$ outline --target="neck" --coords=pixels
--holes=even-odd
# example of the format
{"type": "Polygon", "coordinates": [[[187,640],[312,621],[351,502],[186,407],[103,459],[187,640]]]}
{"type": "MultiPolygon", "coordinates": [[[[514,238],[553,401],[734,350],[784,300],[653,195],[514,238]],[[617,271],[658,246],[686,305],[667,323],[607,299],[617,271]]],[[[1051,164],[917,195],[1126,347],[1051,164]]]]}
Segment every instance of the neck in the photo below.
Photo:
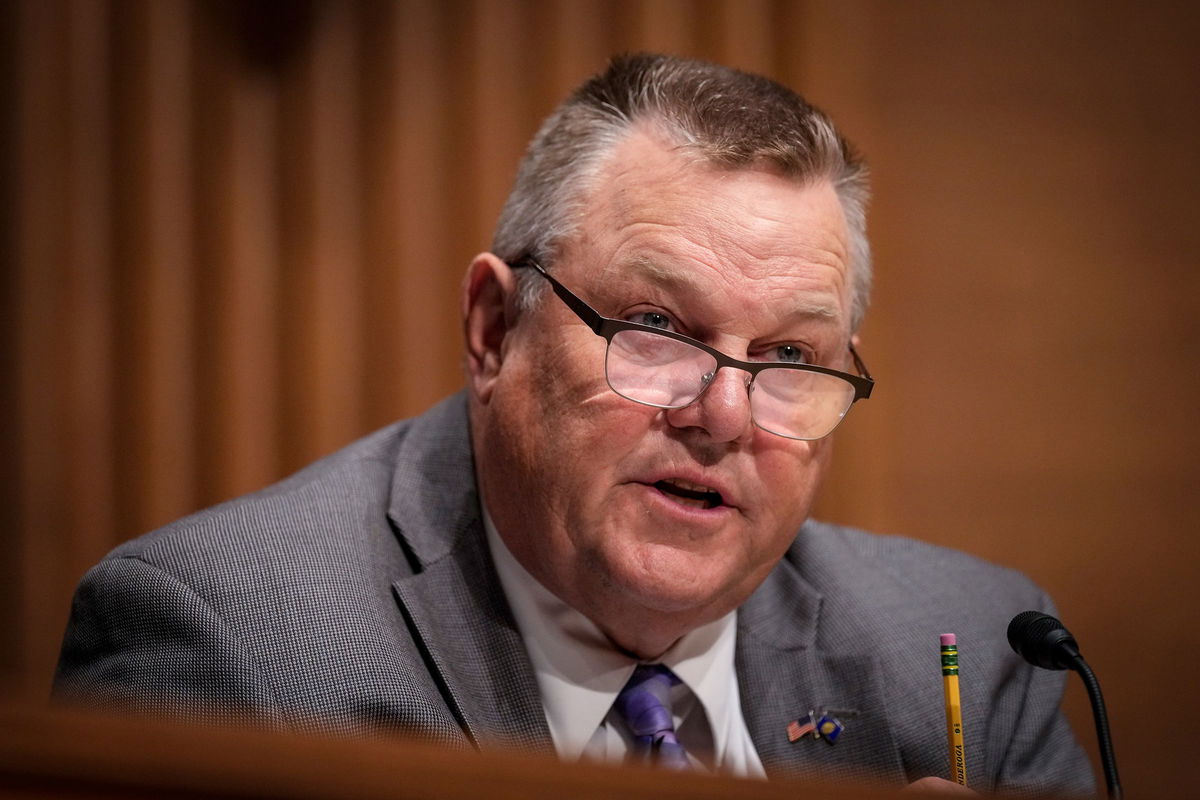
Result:
{"type": "Polygon", "coordinates": [[[609,629],[599,622],[593,619],[615,649],[634,659],[645,662],[657,662],[687,631],[678,633],[641,630],[632,635],[627,632],[617,632],[609,629]]]}
{"type": "MultiPolygon", "coordinates": [[[[685,636],[726,616],[731,610],[724,607],[673,613],[637,608],[629,608],[605,615],[594,613],[594,609],[574,607],[590,619],[605,636],[613,648],[632,658],[645,662],[657,662],[685,636]]],[[[712,630],[711,635],[715,637],[718,633],[712,630]]],[[[563,600],[572,606],[569,599],[563,600]]]]}

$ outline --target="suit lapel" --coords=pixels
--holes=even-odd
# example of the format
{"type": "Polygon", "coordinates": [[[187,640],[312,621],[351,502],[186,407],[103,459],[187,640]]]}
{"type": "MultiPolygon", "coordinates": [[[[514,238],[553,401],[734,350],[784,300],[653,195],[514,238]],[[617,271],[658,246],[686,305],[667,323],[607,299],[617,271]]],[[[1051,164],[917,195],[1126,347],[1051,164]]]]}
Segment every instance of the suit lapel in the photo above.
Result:
{"type": "MultiPolygon", "coordinates": [[[[410,633],[452,713],[476,747],[505,743],[552,753],[553,748],[533,670],[488,553],[475,486],[465,402],[460,393],[414,421],[397,454],[388,515],[412,572],[397,577],[392,586],[410,633]]],[[[818,635],[822,598],[788,559],[783,560],[739,611],[736,665],[743,712],[751,737],[770,776],[904,777],[899,751],[890,728],[876,659],[867,652],[822,652],[818,635]],[[857,715],[841,717],[847,727],[834,745],[808,737],[789,743],[786,726],[815,708],[855,710],[857,715]]]]}
{"type": "Polygon", "coordinates": [[[870,654],[840,651],[836,654],[821,651],[817,646],[822,598],[800,575],[790,561],[784,559],[739,611],[736,663],[742,707],[749,731],[769,776],[904,779],[900,756],[885,709],[878,665],[870,654]],[[822,709],[855,712],[836,715],[846,727],[834,744],[808,736],[790,743],[786,729],[792,720],[806,722],[809,711],[822,709]]]}
{"type": "Polygon", "coordinates": [[[477,747],[493,744],[511,744],[534,750],[549,750],[550,736],[533,672],[520,635],[516,628],[487,553],[481,528],[473,532],[478,542],[462,547],[418,574],[395,582],[394,589],[409,627],[449,707],[477,747]]]}
{"type": "Polygon", "coordinates": [[[508,743],[530,750],[553,750],[533,670],[490,558],[482,526],[474,479],[464,398],[459,394],[415,421],[398,454],[388,515],[412,566],[412,574],[399,577],[392,586],[413,638],[447,705],[476,747],[508,743]]]}

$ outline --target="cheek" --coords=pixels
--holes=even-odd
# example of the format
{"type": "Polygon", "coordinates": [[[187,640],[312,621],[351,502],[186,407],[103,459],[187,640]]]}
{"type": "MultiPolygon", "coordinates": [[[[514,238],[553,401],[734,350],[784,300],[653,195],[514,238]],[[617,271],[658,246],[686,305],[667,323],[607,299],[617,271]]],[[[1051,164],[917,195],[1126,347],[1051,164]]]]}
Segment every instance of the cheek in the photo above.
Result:
{"type": "Polygon", "coordinates": [[[775,518],[773,522],[779,526],[782,536],[792,536],[809,515],[813,503],[827,473],[832,453],[832,439],[828,438],[810,443],[788,442],[775,437],[767,445],[772,449],[759,455],[758,477],[765,506],[775,518]]]}
{"type": "Polygon", "coordinates": [[[519,376],[513,390],[527,392],[551,447],[557,450],[572,449],[572,461],[592,462],[599,466],[607,462],[590,456],[598,452],[609,454],[644,431],[656,415],[656,409],[638,405],[616,395],[608,385],[605,371],[603,339],[589,335],[587,339],[537,353],[532,361],[527,359],[523,379],[519,376]]]}
{"type": "Polygon", "coordinates": [[[572,346],[558,346],[533,354],[527,361],[528,386],[549,415],[567,415],[588,404],[596,398],[603,398],[608,391],[605,375],[603,341],[596,337],[572,346]]]}
{"type": "Polygon", "coordinates": [[[494,419],[507,433],[506,449],[521,454],[514,467],[536,477],[542,494],[553,486],[569,487],[568,497],[606,484],[604,477],[647,429],[657,410],[632,403],[611,392],[604,375],[603,349],[598,353],[590,340],[584,346],[513,350],[507,357],[493,402],[494,419]]]}

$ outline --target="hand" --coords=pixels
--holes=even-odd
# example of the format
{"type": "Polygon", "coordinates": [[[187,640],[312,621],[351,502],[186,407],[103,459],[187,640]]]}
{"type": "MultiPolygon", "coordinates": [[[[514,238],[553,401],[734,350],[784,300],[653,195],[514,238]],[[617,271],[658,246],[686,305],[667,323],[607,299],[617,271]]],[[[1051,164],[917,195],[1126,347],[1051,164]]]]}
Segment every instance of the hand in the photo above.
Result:
{"type": "Polygon", "coordinates": [[[978,793],[964,786],[942,778],[930,776],[920,779],[908,785],[903,791],[916,791],[930,793],[965,796],[979,796],[978,793]]]}

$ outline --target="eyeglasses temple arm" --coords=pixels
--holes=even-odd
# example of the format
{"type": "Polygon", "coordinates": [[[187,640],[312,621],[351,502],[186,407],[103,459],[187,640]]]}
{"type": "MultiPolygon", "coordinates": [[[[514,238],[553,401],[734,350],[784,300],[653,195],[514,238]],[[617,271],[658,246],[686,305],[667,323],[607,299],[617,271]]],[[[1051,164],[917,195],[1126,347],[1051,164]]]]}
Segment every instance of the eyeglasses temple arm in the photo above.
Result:
{"type": "Polygon", "coordinates": [[[533,268],[549,281],[556,294],[581,318],[596,334],[600,336],[603,319],[598,313],[571,292],[551,275],[536,261],[528,256],[510,264],[513,269],[528,266],[533,268]]]}
{"type": "Polygon", "coordinates": [[[853,345],[849,345],[849,350],[854,362],[855,367],[860,376],[868,380],[873,381],[873,379],[868,370],[865,364],[857,353],[853,345]]]}

